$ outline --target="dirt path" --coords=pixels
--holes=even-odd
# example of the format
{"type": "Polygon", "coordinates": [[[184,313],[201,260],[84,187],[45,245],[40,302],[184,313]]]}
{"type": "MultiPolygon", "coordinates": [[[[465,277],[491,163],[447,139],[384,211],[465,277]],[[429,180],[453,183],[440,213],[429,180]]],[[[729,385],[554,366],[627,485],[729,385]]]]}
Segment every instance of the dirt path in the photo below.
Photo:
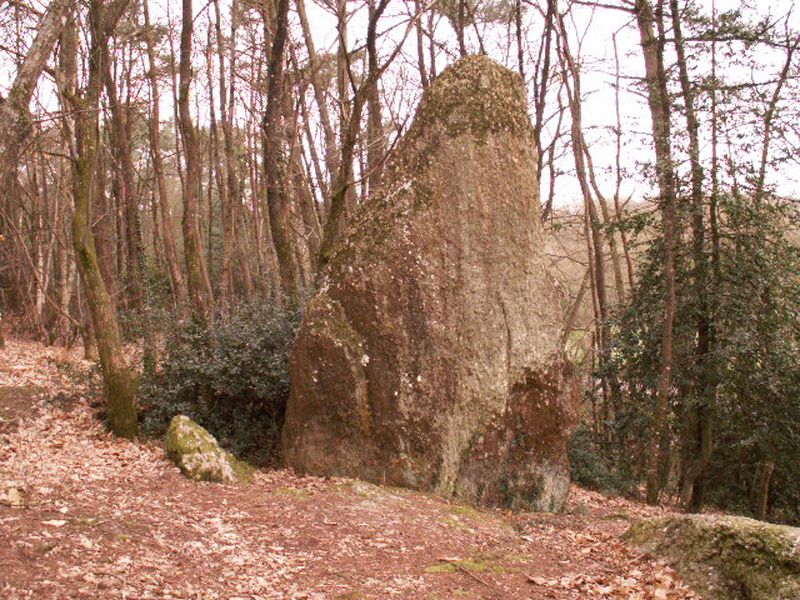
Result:
{"type": "Polygon", "coordinates": [[[339,598],[343,599],[390,598],[537,598],[559,599],[608,598],[644,599],[695,598],[667,567],[639,554],[618,540],[632,518],[659,511],[573,488],[567,514],[557,515],[478,510],[428,495],[348,480],[299,477],[285,470],[259,472],[253,486],[237,487],[189,482],[166,458],[160,443],[138,444],[115,439],[105,432],[87,398],[91,395],[73,379],[88,367],[74,357],[29,344],[11,341],[0,361],[0,411],[13,416],[13,425],[0,430],[0,509],[0,598],[339,598]]]}

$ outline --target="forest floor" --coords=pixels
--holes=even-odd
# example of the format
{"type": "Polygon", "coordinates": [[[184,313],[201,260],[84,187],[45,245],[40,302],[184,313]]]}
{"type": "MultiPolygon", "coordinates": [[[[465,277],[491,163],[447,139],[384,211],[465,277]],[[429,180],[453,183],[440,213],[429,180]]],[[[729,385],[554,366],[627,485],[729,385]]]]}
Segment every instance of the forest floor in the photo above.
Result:
{"type": "Polygon", "coordinates": [[[401,598],[696,599],[669,567],[625,544],[620,538],[632,520],[667,513],[669,508],[654,508],[572,487],[565,514],[516,513],[477,509],[425,494],[348,480],[300,477],[287,470],[259,471],[252,486],[242,487],[190,482],[166,457],[161,442],[133,442],[112,438],[98,419],[96,381],[91,386],[91,366],[76,353],[13,340],[0,353],[0,598],[31,598],[221,598],[366,599],[401,598]]]}

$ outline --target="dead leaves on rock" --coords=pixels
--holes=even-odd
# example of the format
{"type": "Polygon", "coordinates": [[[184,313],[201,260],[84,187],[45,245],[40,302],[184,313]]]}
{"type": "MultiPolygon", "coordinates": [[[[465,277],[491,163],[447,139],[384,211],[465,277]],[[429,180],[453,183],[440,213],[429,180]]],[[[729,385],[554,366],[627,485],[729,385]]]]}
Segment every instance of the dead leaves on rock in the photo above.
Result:
{"type": "Polygon", "coordinates": [[[679,580],[672,569],[657,562],[657,568],[646,574],[638,569],[633,569],[625,575],[588,575],[576,574],[553,578],[529,576],[528,581],[534,586],[552,591],[555,599],[559,590],[574,592],[583,598],[638,600],[653,600],[692,599],[701,600],[701,597],[695,594],[679,580]]]}

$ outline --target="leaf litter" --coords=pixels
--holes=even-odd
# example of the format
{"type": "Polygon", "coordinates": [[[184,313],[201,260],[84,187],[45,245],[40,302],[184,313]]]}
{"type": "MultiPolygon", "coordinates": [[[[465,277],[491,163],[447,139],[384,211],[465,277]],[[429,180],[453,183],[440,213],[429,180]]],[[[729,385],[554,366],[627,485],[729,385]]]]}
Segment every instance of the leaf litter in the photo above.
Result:
{"type": "Polygon", "coordinates": [[[631,519],[662,515],[669,511],[572,487],[566,513],[558,515],[475,509],[426,494],[338,478],[303,477],[286,470],[259,471],[250,487],[192,482],[182,477],[158,441],[129,441],[112,438],[98,418],[96,375],[91,364],[72,352],[10,339],[0,358],[0,389],[13,390],[0,409],[15,416],[13,427],[0,428],[0,598],[180,598],[184,599],[475,598],[699,600],[668,566],[626,545],[620,538],[631,519]],[[42,390],[34,394],[15,393],[21,389],[42,390]]]}

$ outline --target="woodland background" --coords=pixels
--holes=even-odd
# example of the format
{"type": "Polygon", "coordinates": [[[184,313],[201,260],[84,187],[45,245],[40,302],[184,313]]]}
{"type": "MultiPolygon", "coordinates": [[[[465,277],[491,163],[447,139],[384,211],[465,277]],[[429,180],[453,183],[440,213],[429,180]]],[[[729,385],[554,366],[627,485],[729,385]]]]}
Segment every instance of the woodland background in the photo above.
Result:
{"type": "Polygon", "coordinates": [[[798,161],[798,34],[791,6],[720,6],[675,0],[598,2],[554,0],[312,0],[234,0],[157,5],[146,0],[51,0],[49,4],[7,0],[0,6],[2,93],[0,104],[0,297],[5,335],[30,335],[48,344],[83,345],[100,366],[107,396],[109,426],[117,434],[159,433],[175,412],[191,413],[229,446],[262,462],[273,462],[287,391],[286,358],[303,303],[351,217],[381,185],[382,165],[408,123],[421,93],[444,67],[465,54],[485,53],[521,74],[527,86],[540,163],[540,195],[551,261],[568,294],[564,347],[580,368],[585,385],[581,422],[570,445],[574,476],[579,483],[657,501],[669,495],[694,512],[707,504],[785,522],[800,521],[800,369],[800,269],[794,177],[798,161]]]}

